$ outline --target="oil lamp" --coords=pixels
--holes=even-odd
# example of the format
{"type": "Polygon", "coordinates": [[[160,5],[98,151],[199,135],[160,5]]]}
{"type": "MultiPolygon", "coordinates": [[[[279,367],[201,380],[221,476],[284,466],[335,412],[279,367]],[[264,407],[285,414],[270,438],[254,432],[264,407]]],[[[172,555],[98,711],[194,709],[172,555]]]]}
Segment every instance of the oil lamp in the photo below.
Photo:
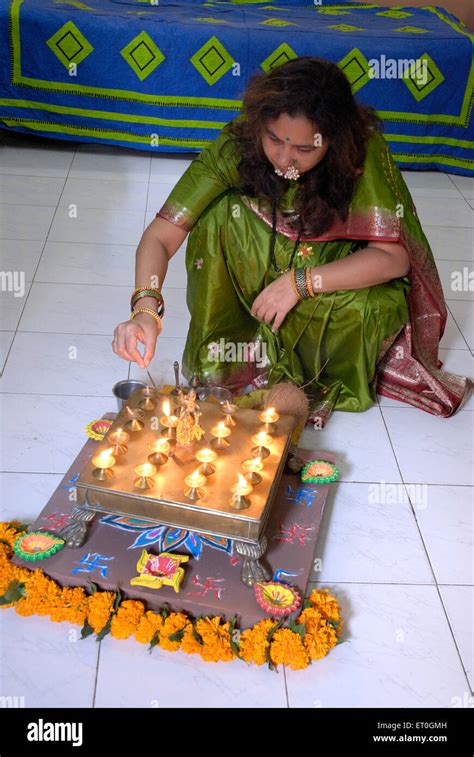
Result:
{"type": "Polygon", "coordinates": [[[156,407],[156,403],[153,399],[157,397],[157,391],[155,388],[147,386],[139,391],[144,398],[138,403],[139,407],[145,410],[151,410],[156,407]]]}
{"type": "Polygon", "coordinates": [[[138,477],[134,482],[134,486],[137,488],[144,489],[152,488],[154,485],[154,479],[151,477],[157,472],[156,466],[148,462],[135,466],[134,471],[138,477]]]}
{"type": "Polygon", "coordinates": [[[206,483],[206,476],[201,473],[198,468],[191,474],[185,477],[185,483],[188,488],[185,491],[185,496],[192,500],[197,500],[202,498],[205,494],[204,489],[200,488],[206,483]]]}
{"type": "Polygon", "coordinates": [[[215,437],[211,442],[211,446],[215,449],[225,449],[230,446],[230,444],[226,437],[228,437],[231,433],[231,429],[226,426],[224,421],[220,421],[217,425],[211,428],[210,432],[213,437],[215,437]]]}
{"type": "Polygon", "coordinates": [[[163,415],[160,419],[160,423],[164,428],[161,433],[166,439],[171,440],[169,439],[176,440],[176,426],[178,425],[179,419],[176,415],[171,415],[170,403],[168,399],[164,401],[162,407],[163,415]]]}
{"type": "Polygon", "coordinates": [[[217,453],[215,451],[208,448],[197,451],[195,456],[198,461],[202,463],[199,468],[199,472],[205,476],[211,475],[215,472],[216,468],[213,464],[217,457],[217,453]]]}
{"type": "Polygon", "coordinates": [[[171,447],[168,440],[164,438],[156,439],[146,445],[152,454],[148,456],[149,463],[160,466],[166,464],[169,458],[169,454],[171,447]]]}
{"type": "Polygon", "coordinates": [[[236,422],[233,417],[238,410],[238,406],[232,403],[227,399],[221,406],[221,411],[225,416],[224,424],[228,427],[232,427],[236,425],[236,422]]]}
{"type": "Polygon", "coordinates": [[[244,476],[245,479],[254,486],[262,481],[262,477],[259,472],[263,469],[262,457],[255,457],[255,458],[244,460],[242,464],[242,469],[246,472],[244,476]]]}
{"type": "Polygon", "coordinates": [[[112,448],[104,450],[94,457],[92,458],[92,462],[95,466],[91,474],[98,480],[103,481],[113,477],[113,473],[112,468],[116,462],[115,458],[111,455],[112,448]]]}
{"type": "Polygon", "coordinates": [[[130,435],[122,430],[122,428],[118,428],[108,436],[108,441],[113,445],[111,449],[111,455],[115,457],[125,454],[128,450],[127,443],[130,439],[130,435]]]}
{"type": "Polygon", "coordinates": [[[274,433],[276,429],[276,422],[279,420],[280,416],[277,411],[273,408],[269,408],[262,411],[259,415],[259,420],[263,423],[260,430],[269,433],[274,433]]]}
{"type": "Polygon", "coordinates": [[[247,495],[251,493],[253,489],[252,485],[239,473],[238,475],[238,482],[231,489],[232,495],[230,503],[233,508],[239,510],[248,508],[251,503],[247,495]]]}
{"type": "Polygon", "coordinates": [[[259,457],[264,458],[270,456],[270,451],[267,445],[270,445],[272,442],[272,438],[266,431],[261,431],[252,437],[252,441],[256,446],[252,447],[251,452],[252,457],[259,457]]]}
{"type": "Polygon", "coordinates": [[[143,419],[145,415],[143,409],[133,409],[128,406],[125,407],[125,412],[129,420],[125,424],[125,429],[132,431],[141,431],[144,427],[143,419]]]}

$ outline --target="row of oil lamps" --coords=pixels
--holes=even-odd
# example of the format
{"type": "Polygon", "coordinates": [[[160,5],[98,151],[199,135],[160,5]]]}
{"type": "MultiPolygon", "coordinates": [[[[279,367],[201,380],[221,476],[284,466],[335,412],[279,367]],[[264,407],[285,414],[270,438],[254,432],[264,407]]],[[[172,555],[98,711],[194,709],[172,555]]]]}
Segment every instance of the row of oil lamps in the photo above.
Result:
{"type": "MultiPolygon", "coordinates": [[[[251,458],[243,461],[242,465],[245,475],[237,474],[239,480],[231,489],[232,496],[229,502],[234,509],[246,509],[251,503],[248,496],[262,480],[263,459],[270,455],[271,434],[275,431],[279,415],[274,408],[269,408],[259,413],[259,419],[263,425],[258,433],[251,437],[255,446],[250,450],[251,458]]],[[[205,496],[204,487],[207,477],[215,473],[216,467],[214,463],[218,456],[216,450],[222,450],[231,445],[227,438],[232,434],[231,427],[237,425],[233,417],[239,408],[228,401],[220,407],[226,419],[210,429],[212,437],[211,447],[196,451],[195,458],[201,465],[192,473],[185,477],[186,488],[184,494],[189,500],[198,500],[205,496]]],[[[155,439],[147,445],[150,452],[148,462],[135,466],[134,471],[137,477],[134,481],[134,487],[147,490],[155,485],[153,477],[158,467],[168,463],[170,449],[176,445],[176,428],[179,418],[171,413],[169,400],[165,400],[162,407],[163,415],[160,419],[160,423],[163,428],[161,438],[155,439]]],[[[126,453],[128,449],[127,443],[130,439],[130,433],[144,429],[144,410],[126,408],[129,419],[124,425],[127,431],[119,428],[108,436],[108,440],[112,446],[92,458],[93,468],[92,475],[97,479],[103,481],[113,477],[113,468],[117,457],[126,453]]],[[[152,402],[151,397],[146,396],[142,403],[152,402]]],[[[152,409],[149,404],[142,404],[144,409],[152,409]]]]}

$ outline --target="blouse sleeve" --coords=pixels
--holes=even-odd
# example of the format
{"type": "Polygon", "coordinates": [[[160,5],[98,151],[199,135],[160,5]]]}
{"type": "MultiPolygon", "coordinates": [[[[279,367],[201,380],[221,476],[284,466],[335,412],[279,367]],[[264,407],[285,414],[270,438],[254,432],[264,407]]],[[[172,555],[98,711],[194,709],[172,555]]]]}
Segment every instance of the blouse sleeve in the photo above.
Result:
{"type": "Polygon", "coordinates": [[[234,138],[228,131],[229,125],[226,125],[216,139],[202,151],[186,170],[173,189],[157,215],[189,232],[193,227],[202,213],[211,202],[224,193],[238,184],[239,178],[238,169],[239,157],[234,138]]]}

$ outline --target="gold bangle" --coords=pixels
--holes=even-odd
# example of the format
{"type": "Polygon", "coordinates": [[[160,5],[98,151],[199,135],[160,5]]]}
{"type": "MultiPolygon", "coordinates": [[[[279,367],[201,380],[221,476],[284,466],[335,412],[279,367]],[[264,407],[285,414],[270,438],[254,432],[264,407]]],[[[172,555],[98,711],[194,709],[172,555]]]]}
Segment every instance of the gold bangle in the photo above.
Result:
{"type": "Polygon", "coordinates": [[[160,317],[156,311],[151,308],[144,307],[140,307],[133,310],[130,317],[132,320],[139,312],[147,313],[151,315],[155,318],[157,324],[158,332],[158,336],[162,330],[162,322],[160,317]]]}
{"type": "Polygon", "coordinates": [[[315,294],[312,283],[311,271],[311,267],[306,267],[305,270],[305,279],[306,287],[311,298],[312,298],[316,295],[315,294]]]}
{"type": "Polygon", "coordinates": [[[292,287],[294,292],[298,298],[298,300],[301,300],[301,296],[298,290],[295,277],[296,275],[296,269],[293,268],[291,271],[290,276],[292,287]]]}

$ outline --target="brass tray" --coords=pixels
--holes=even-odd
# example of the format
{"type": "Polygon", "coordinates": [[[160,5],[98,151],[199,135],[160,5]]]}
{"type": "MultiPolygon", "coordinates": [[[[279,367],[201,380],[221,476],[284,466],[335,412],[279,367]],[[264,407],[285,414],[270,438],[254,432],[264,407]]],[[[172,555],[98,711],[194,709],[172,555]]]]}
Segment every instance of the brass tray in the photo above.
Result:
{"type": "MultiPolygon", "coordinates": [[[[251,456],[250,451],[254,444],[250,438],[263,427],[257,410],[239,408],[234,416],[236,423],[228,440],[231,444],[226,450],[217,450],[216,472],[205,480],[203,497],[195,502],[187,499],[184,493],[187,487],[183,479],[200,465],[194,456],[196,450],[209,446],[212,439],[210,429],[225,418],[218,403],[205,401],[197,402],[202,413],[200,424],[206,432],[202,440],[191,447],[176,446],[174,454],[153,476],[155,484],[151,489],[136,489],[133,484],[137,476],[133,468],[148,461],[147,443],[162,436],[157,421],[163,414],[162,405],[164,400],[170,400],[173,414],[173,397],[158,392],[155,409],[144,410],[144,429],[130,433],[127,453],[116,458],[112,479],[98,480],[91,474],[95,466],[90,460],[81,472],[76,484],[79,504],[86,502],[94,509],[106,513],[121,514],[152,521],[165,525],[255,543],[263,532],[277,487],[283,471],[295,421],[292,416],[280,415],[269,447],[271,454],[263,460],[262,481],[254,487],[249,497],[251,504],[246,510],[235,510],[231,505],[231,488],[237,481],[237,473],[244,474],[240,464],[251,456]]],[[[104,439],[98,447],[96,455],[111,446],[109,436],[119,428],[124,428],[128,418],[124,407],[116,418],[104,439]]],[[[127,406],[135,410],[143,399],[142,389],[138,389],[129,398],[127,406]]]]}

